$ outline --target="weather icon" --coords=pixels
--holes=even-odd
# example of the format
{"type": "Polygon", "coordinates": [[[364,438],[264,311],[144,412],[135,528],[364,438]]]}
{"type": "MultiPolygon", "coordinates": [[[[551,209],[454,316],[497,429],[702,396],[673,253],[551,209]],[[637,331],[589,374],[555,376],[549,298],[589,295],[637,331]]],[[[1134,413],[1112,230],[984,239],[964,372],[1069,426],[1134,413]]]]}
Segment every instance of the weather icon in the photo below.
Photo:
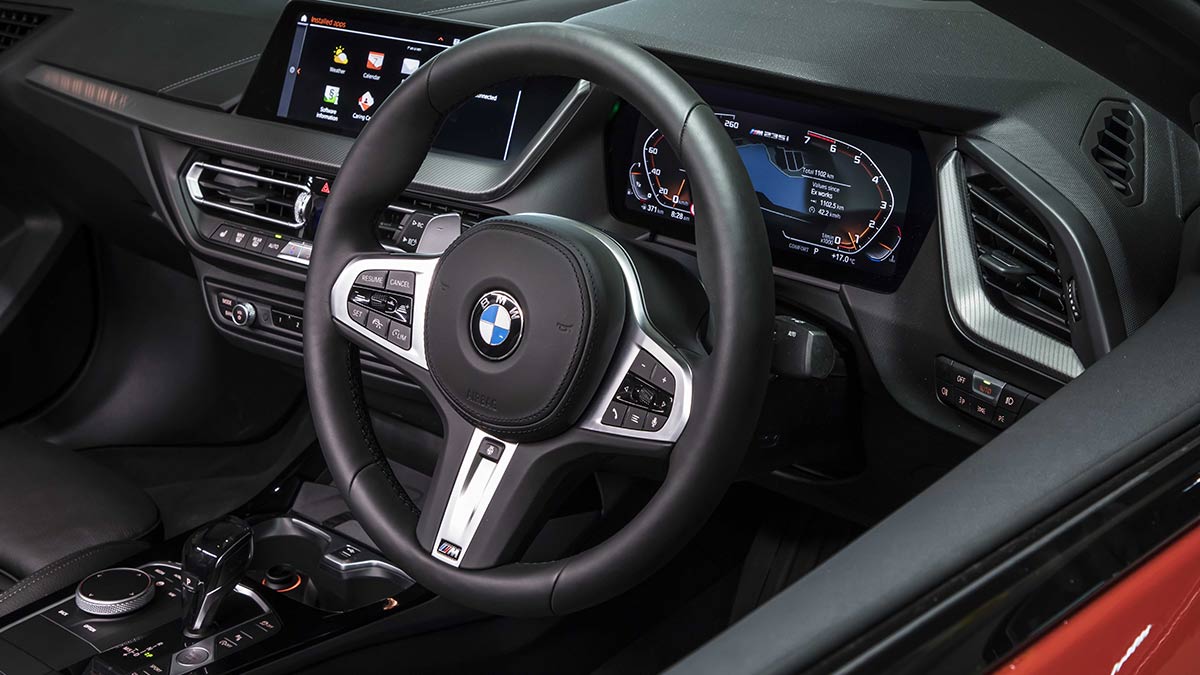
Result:
{"type": "Polygon", "coordinates": [[[346,65],[350,61],[343,46],[338,46],[334,49],[333,58],[334,63],[341,65],[346,65]]]}

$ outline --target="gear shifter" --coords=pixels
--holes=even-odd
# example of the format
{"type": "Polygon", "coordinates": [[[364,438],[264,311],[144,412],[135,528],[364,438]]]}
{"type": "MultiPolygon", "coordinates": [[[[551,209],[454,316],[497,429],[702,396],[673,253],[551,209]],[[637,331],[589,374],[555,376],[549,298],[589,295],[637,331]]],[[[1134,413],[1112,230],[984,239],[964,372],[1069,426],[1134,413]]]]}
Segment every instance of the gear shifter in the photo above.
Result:
{"type": "Polygon", "coordinates": [[[183,617],[184,635],[190,638],[203,638],[211,632],[221,603],[236,586],[248,569],[253,553],[253,534],[248,524],[241,519],[231,516],[200,528],[186,542],[182,555],[184,613],[183,617]]]}

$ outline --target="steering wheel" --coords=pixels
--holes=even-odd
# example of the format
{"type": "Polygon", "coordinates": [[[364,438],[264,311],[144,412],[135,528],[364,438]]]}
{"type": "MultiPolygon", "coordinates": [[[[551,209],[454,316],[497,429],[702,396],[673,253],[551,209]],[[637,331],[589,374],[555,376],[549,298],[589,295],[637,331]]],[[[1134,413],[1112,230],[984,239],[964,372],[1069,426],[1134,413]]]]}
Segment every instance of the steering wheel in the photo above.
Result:
{"type": "Polygon", "coordinates": [[[358,138],[341,169],[315,239],[306,285],[305,373],[317,434],[333,477],[353,514],[383,552],[420,584],[463,605],[494,614],[535,616],[569,613],[603,602],[633,587],[678,553],[712,513],[740,466],[767,386],[773,310],[771,262],[759,205],[742,162],[714,113],[681,77],[643,50],[595,30],[560,24],[527,24],[488,31],[446,51],[419,69],[383,103],[358,138]],[[456,104],[497,83],[528,76],[561,76],[589,80],[623,97],[657,125],[687,166],[695,197],[699,281],[637,247],[576,221],[541,213],[490,218],[455,237],[439,254],[388,253],[378,244],[373,225],[379,213],[407,188],[428,152],[442,119],[456,104]],[[362,349],[393,366],[422,388],[441,416],[445,440],[422,510],[406,495],[379,446],[364,400],[358,360],[362,349]],[[598,545],[559,560],[523,564],[518,559],[559,488],[598,470],[644,472],[651,465],[664,477],[655,494],[632,520],[598,545]]]}

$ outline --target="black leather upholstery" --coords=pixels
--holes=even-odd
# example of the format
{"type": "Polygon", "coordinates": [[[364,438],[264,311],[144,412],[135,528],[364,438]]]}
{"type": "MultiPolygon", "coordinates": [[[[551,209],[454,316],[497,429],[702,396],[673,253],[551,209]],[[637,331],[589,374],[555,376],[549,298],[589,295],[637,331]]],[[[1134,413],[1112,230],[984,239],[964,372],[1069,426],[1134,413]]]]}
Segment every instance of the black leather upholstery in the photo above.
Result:
{"type": "Polygon", "coordinates": [[[114,473],[94,463],[79,454],[42,443],[18,429],[0,430],[0,464],[4,486],[0,491],[0,617],[80,579],[87,574],[119,562],[146,546],[142,541],[159,529],[159,515],[156,505],[141,489],[114,473]]]}

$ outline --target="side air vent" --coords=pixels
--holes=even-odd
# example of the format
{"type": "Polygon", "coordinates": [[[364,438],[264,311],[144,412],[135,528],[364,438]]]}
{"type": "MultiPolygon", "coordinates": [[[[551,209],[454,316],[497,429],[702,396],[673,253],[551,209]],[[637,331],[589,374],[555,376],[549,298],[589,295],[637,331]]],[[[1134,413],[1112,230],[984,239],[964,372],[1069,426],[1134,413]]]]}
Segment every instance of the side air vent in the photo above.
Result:
{"type": "Polygon", "coordinates": [[[26,10],[0,6],[0,53],[7,51],[32,33],[49,19],[50,15],[26,10]]]}
{"type": "Polygon", "coordinates": [[[311,208],[312,197],[311,178],[297,172],[225,158],[193,162],[186,175],[185,180],[190,197],[198,206],[240,215],[247,219],[292,230],[302,229],[306,224],[311,208]]]}
{"type": "Polygon", "coordinates": [[[977,173],[967,178],[973,240],[975,244],[979,273],[987,296],[999,310],[1019,321],[1068,343],[1071,339],[1067,308],[1070,303],[1052,242],[1045,226],[1029,208],[998,180],[984,173],[977,173]]]}
{"type": "Polygon", "coordinates": [[[1127,205],[1138,205],[1143,200],[1144,148],[1144,126],[1141,116],[1130,103],[1106,100],[1100,103],[1089,122],[1082,143],[1103,176],[1127,205]]]}

